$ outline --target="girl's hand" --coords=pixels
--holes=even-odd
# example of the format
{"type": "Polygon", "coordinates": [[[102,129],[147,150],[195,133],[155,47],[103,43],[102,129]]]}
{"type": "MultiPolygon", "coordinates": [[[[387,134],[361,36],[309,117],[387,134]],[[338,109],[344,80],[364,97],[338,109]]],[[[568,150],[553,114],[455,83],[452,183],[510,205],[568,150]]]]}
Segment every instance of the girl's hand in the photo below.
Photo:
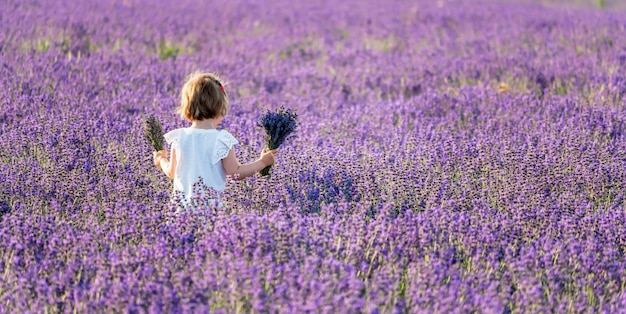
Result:
{"type": "Polygon", "coordinates": [[[260,160],[267,166],[272,165],[275,163],[275,159],[278,153],[278,149],[270,150],[269,151],[267,148],[263,148],[265,149],[261,152],[260,160]]]}
{"type": "Polygon", "coordinates": [[[154,152],[153,153],[153,161],[155,166],[161,169],[160,164],[161,159],[167,159],[167,152],[164,150],[160,150],[162,151],[154,152]]]}

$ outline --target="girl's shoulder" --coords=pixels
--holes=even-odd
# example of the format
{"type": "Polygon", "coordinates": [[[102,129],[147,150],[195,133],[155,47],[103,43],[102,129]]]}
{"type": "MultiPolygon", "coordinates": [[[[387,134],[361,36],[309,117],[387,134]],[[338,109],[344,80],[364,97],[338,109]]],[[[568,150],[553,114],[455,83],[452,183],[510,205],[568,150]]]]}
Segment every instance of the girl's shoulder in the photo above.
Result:
{"type": "Polygon", "coordinates": [[[239,142],[231,133],[227,131],[222,129],[217,132],[217,136],[213,152],[212,160],[213,164],[218,163],[221,159],[226,158],[229,152],[235,144],[239,144],[239,142]]]}
{"type": "Polygon", "coordinates": [[[222,136],[235,137],[230,132],[225,129],[221,129],[217,132],[219,132],[219,135],[217,136],[222,136]]]}
{"type": "Polygon", "coordinates": [[[179,139],[180,135],[184,132],[184,128],[177,128],[179,129],[175,129],[168,132],[163,135],[166,141],[170,144],[174,141],[179,139]]]}
{"type": "Polygon", "coordinates": [[[237,139],[229,132],[226,130],[222,129],[221,131],[220,129],[217,135],[217,139],[222,142],[229,144],[230,143],[238,144],[239,143],[237,139]]]}
{"type": "Polygon", "coordinates": [[[197,136],[196,132],[194,132],[194,130],[190,128],[177,128],[179,129],[175,129],[168,132],[163,135],[166,142],[174,147],[177,147],[182,138],[185,138],[197,136]]]}

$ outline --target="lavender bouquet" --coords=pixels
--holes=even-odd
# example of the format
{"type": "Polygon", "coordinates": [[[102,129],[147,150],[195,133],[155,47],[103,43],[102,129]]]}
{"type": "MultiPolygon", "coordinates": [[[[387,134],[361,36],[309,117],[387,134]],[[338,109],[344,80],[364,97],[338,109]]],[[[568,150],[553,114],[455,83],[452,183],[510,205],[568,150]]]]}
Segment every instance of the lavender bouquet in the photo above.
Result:
{"type": "MultiPolygon", "coordinates": [[[[266,133],[265,138],[268,149],[272,150],[277,148],[283,144],[285,140],[291,137],[295,131],[297,126],[297,114],[293,109],[287,108],[281,106],[278,110],[273,112],[268,110],[259,118],[259,126],[263,127],[266,133]]],[[[269,175],[271,164],[260,171],[261,176],[265,176],[269,175]]]]}
{"type": "Polygon", "coordinates": [[[156,152],[164,150],[164,140],[162,128],[160,121],[153,115],[148,116],[143,118],[141,124],[145,135],[155,150],[156,152]]]}

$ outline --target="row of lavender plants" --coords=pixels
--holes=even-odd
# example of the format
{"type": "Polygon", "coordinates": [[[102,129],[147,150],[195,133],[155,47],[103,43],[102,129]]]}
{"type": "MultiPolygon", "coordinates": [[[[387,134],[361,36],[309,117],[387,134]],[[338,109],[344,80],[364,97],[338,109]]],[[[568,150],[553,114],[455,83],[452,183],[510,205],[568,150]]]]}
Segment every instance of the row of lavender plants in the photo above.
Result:
{"type": "Polygon", "coordinates": [[[568,312],[618,312],[626,307],[626,214],[623,200],[626,183],[626,13],[507,1],[331,1],[165,1],[9,0],[0,2],[0,276],[0,312],[84,312],[425,313],[472,312],[503,313],[568,312]],[[174,215],[168,201],[172,183],[152,166],[150,145],[143,139],[139,122],[144,114],[156,114],[166,131],[187,125],[173,113],[185,75],[197,69],[217,72],[226,79],[233,108],[222,124],[241,141],[236,150],[241,161],[255,159],[263,144],[263,131],[255,124],[262,111],[283,105],[299,111],[299,136],[282,148],[271,177],[228,183],[223,210],[198,205],[208,214],[203,220],[192,214],[174,215]]]}

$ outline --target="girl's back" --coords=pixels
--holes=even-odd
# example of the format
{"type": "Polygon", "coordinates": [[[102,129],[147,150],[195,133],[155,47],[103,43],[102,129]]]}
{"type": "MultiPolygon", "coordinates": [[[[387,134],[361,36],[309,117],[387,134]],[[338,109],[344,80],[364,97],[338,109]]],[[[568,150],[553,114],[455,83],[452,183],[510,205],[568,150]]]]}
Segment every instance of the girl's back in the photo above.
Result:
{"type": "Polygon", "coordinates": [[[227,156],[233,145],[238,144],[238,142],[227,130],[207,129],[201,129],[189,127],[176,129],[165,134],[165,139],[175,152],[177,161],[174,179],[174,191],[182,192],[185,197],[189,200],[193,195],[193,186],[201,179],[206,186],[220,192],[224,190],[226,179],[226,174],[222,165],[221,160],[227,156]]]}

